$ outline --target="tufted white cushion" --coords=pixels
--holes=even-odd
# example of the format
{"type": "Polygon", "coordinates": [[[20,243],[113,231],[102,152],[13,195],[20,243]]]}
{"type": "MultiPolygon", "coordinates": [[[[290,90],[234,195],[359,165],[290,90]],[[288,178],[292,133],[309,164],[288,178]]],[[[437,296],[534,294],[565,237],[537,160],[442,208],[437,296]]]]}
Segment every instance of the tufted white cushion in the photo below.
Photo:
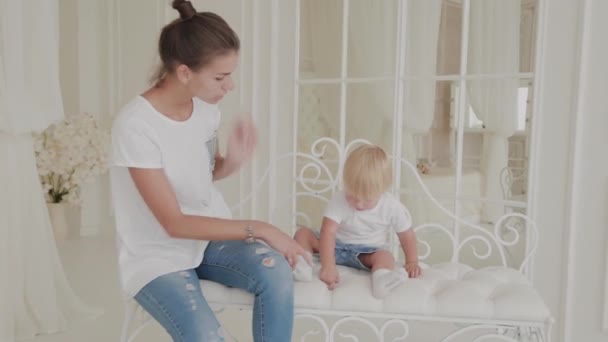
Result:
{"type": "MultiPolygon", "coordinates": [[[[540,296],[522,274],[513,269],[502,267],[491,267],[475,270],[466,265],[453,263],[443,263],[424,270],[422,276],[416,279],[409,279],[402,287],[395,289],[385,300],[379,300],[371,295],[371,281],[369,273],[339,266],[342,284],[332,292],[319,280],[311,282],[295,282],[295,304],[297,308],[344,311],[368,313],[388,313],[423,316],[494,319],[499,320],[519,320],[543,322],[550,318],[550,312],[540,296]]],[[[229,288],[209,281],[201,281],[201,287],[206,298],[210,303],[225,304],[251,305],[254,297],[242,290],[229,288]]]]}

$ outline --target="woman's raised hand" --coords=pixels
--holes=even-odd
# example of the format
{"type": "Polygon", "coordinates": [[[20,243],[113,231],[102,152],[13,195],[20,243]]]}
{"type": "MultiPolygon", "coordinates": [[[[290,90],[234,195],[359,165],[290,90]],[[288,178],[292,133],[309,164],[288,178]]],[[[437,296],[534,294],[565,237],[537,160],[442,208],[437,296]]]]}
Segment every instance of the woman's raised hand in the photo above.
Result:
{"type": "Polygon", "coordinates": [[[249,119],[237,119],[234,124],[228,141],[226,159],[232,163],[239,165],[251,159],[257,143],[257,131],[253,122],[249,119]]]}

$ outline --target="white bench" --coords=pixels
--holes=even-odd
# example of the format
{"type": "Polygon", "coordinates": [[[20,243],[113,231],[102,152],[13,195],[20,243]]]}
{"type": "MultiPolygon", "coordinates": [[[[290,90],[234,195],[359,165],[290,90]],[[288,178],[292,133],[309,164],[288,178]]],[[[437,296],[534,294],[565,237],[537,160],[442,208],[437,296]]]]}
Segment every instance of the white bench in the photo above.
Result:
{"type": "MultiPolygon", "coordinates": [[[[303,341],[331,341],[349,338],[356,341],[410,341],[412,322],[435,322],[452,326],[439,341],[551,341],[550,332],[553,320],[548,308],[530,282],[533,257],[538,241],[538,233],[534,223],[527,217],[519,213],[508,213],[492,226],[483,226],[467,222],[454,216],[435,199],[423,185],[424,194],[456,223],[452,228],[432,223],[421,224],[414,228],[419,239],[419,257],[424,266],[421,278],[409,280],[381,301],[372,296],[370,278],[368,273],[340,266],[342,284],[332,292],[319,280],[311,282],[295,282],[296,327],[305,325],[308,329],[298,337],[303,341]],[[460,260],[466,260],[472,267],[460,260]]],[[[285,175],[286,168],[278,168],[285,160],[296,167],[293,191],[285,198],[274,198],[269,202],[280,203],[268,212],[285,214],[286,203],[295,209],[294,199],[307,198],[323,202],[314,209],[322,208],[328,197],[337,185],[341,168],[337,167],[333,173],[322,157],[326,151],[318,148],[319,144],[333,141],[321,139],[314,146],[311,154],[290,154],[274,159],[251,195],[247,196],[240,205],[255,199],[261,188],[270,179],[277,179],[285,175]],[[292,158],[305,161],[298,164],[292,158]]],[[[250,310],[253,304],[253,296],[242,290],[225,287],[216,283],[202,280],[201,287],[206,299],[215,310],[233,309],[250,310]]],[[[127,306],[121,342],[132,341],[151,319],[132,301],[127,306]]],[[[306,213],[294,211],[288,214],[293,220],[291,226],[295,227],[295,218],[305,218],[305,225],[312,225],[306,213]]],[[[417,180],[422,184],[415,167],[403,159],[400,166],[410,170],[417,180]]],[[[346,154],[338,148],[338,166],[346,154]]],[[[345,148],[347,152],[356,141],[345,148]]]]}

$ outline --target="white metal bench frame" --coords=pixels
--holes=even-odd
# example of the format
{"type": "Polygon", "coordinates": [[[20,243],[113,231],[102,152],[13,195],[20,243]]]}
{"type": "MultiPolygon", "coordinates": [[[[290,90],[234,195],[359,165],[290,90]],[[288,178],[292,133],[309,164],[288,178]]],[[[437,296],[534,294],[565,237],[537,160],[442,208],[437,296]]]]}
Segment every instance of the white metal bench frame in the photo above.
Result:
{"type": "MultiPolygon", "coordinates": [[[[554,320],[550,316],[544,321],[507,321],[478,318],[444,317],[432,316],[392,314],[356,311],[317,310],[295,307],[295,323],[308,320],[318,325],[318,330],[308,331],[299,339],[303,342],[309,338],[323,336],[322,340],[327,341],[349,338],[359,342],[359,337],[340,332],[341,326],[348,322],[356,322],[367,327],[381,342],[386,340],[386,332],[390,329],[400,329],[400,335],[390,341],[407,341],[410,334],[410,321],[452,323],[461,327],[441,339],[442,342],[455,341],[465,333],[480,332],[474,341],[483,341],[488,339],[508,341],[551,341],[550,331],[554,320]],[[325,317],[340,318],[330,324],[325,317]],[[384,319],[383,323],[379,325],[371,320],[384,319]]],[[[429,191],[418,174],[415,166],[405,159],[400,159],[400,164],[413,174],[427,197],[447,216],[454,220],[455,225],[450,228],[434,223],[427,223],[419,225],[414,228],[418,235],[425,230],[434,230],[446,234],[452,244],[452,262],[459,262],[461,252],[466,245],[472,248],[474,256],[480,260],[487,260],[495,250],[498,256],[499,266],[511,267],[507,261],[508,248],[519,243],[525,243],[524,255],[517,271],[523,274],[527,279],[531,279],[533,259],[538,242],[538,231],[533,221],[528,217],[520,213],[507,213],[497,221],[492,229],[468,222],[456,216],[438,202],[429,191]],[[476,234],[463,237],[454,232],[459,230],[458,226],[465,227],[476,234]],[[477,251],[480,243],[486,251],[477,251]],[[510,234],[511,238],[505,238],[505,234],[510,234]]],[[[254,187],[252,192],[232,209],[237,209],[250,201],[254,201],[263,183],[269,179],[280,161],[288,160],[293,162],[294,174],[293,182],[304,189],[304,192],[296,192],[295,187],[289,197],[292,201],[292,232],[297,227],[296,218],[304,219],[306,224],[311,226],[310,218],[306,214],[296,211],[296,199],[306,196],[327,202],[327,195],[332,193],[340,183],[341,166],[348,151],[355,145],[367,142],[363,140],[354,140],[342,150],[336,141],[330,138],[321,138],[314,143],[310,154],[302,153],[291,153],[272,159],[266,171],[254,187]],[[324,159],[327,145],[336,147],[339,165],[337,172],[333,174],[324,159]],[[297,167],[296,159],[306,161],[297,167]],[[316,185],[322,188],[312,188],[316,185]]],[[[124,322],[120,342],[133,342],[138,335],[152,320],[136,302],[130,301],[126,306],[124,322]]],[[[433,245],[419,237],[420,252],[419,258],[422,263],[430,257],[433,245]]],[[[231,309],[242,310],[251,310],[251,305],[240,305],[216,303],[209,304],[217,312],[231,309]]],[[[274,212],[283,206],[270,208],[271,218],[274,212]]],[[[393,251],[397,257],[397,242],[393,251]]]]}

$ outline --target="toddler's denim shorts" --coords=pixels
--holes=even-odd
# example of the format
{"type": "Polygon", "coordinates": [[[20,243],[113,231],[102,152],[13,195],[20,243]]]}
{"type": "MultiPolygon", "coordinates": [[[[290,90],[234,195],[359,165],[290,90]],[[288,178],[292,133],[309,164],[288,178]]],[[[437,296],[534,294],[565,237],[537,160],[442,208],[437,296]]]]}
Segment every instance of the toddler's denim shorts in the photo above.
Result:
{"type": "MultiPolygon", "coordinates": [[[[368,246],[360,244],[351,244],[343,243],[337,240],[336,241],[335,254],[336,264],[351,267],[357,269],[366,271],[370,271],[370,268],[366,267],[359,259],[358,256],[361,254],[370,254],[385,248],[368,246]]],[[[315,231],[316,238],[320,238],[320,231],[315,231]]]]}

